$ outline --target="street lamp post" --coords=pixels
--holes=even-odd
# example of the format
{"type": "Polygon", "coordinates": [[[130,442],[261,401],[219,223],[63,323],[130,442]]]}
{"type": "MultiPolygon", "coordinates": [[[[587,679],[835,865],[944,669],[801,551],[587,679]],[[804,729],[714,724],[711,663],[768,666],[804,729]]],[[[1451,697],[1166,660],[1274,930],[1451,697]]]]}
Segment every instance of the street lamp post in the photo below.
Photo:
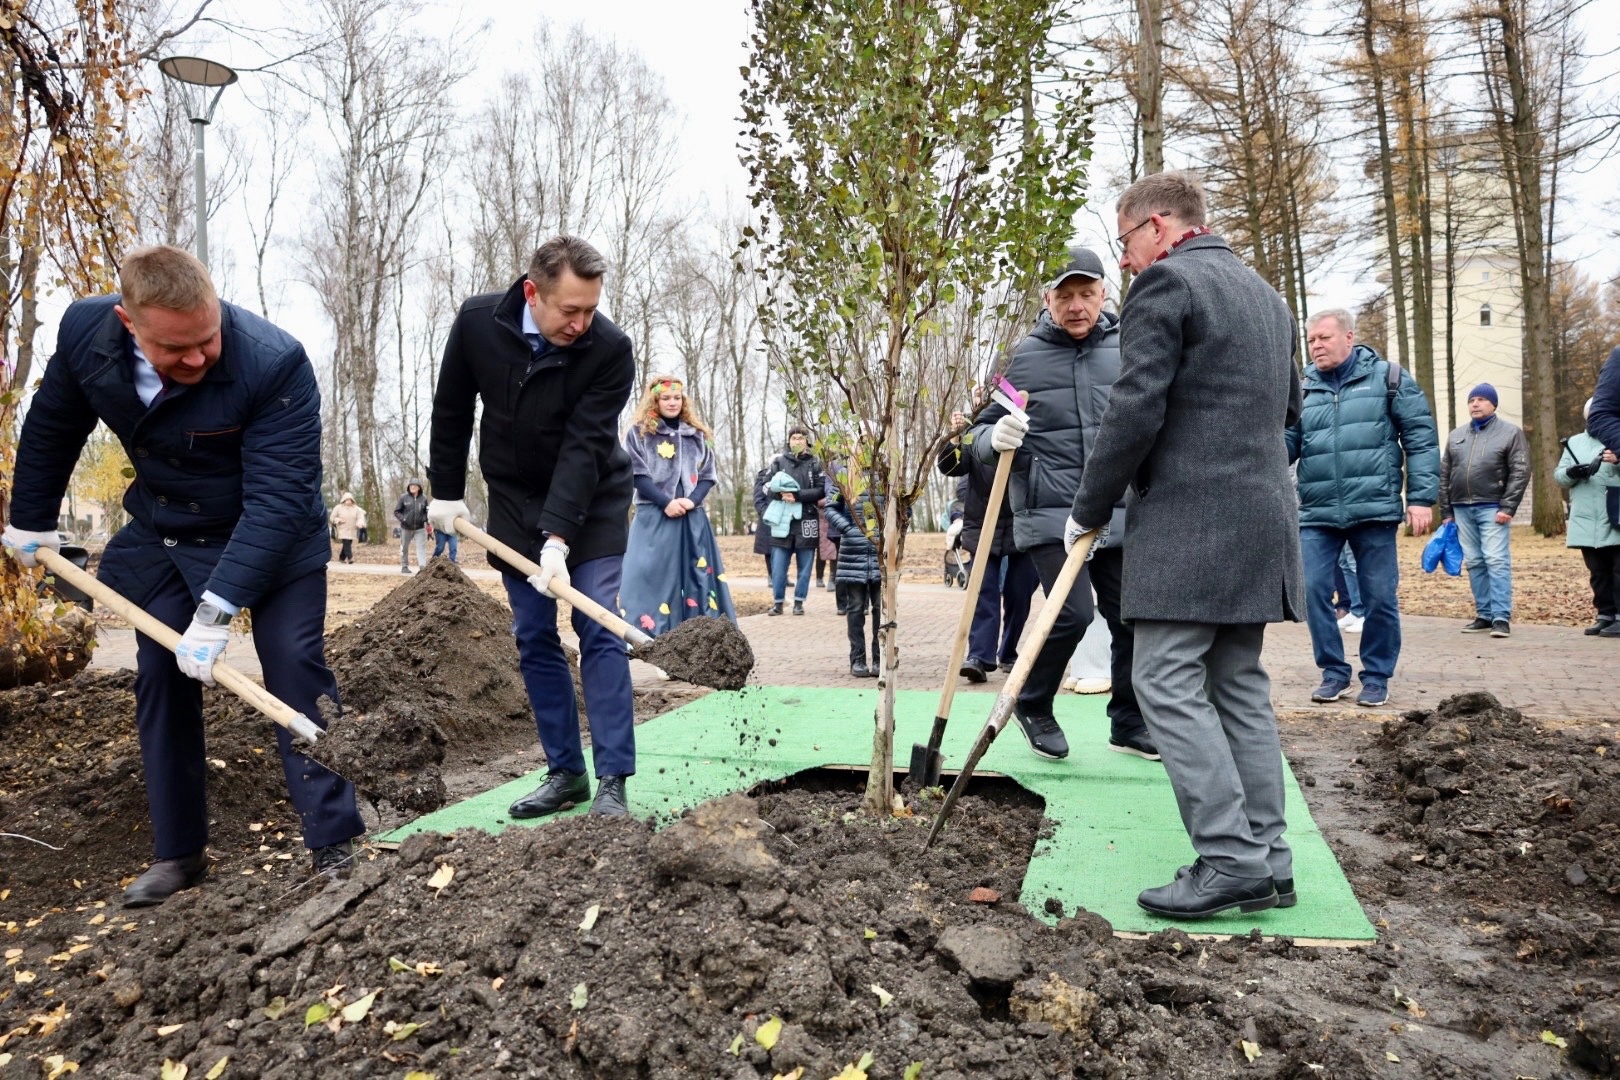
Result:
{"type": "Polygon", "coordinates": [[[224,88],[237,81],[238,75],[234,70],[220,63],[196,57],[173,56],[161,60],[158,65],[162,74],[179,84],[189,113],[194,135],[194,170],[196,233],[196,254],[204,266],[208,263],[205,145],[205,131],[224,88]]]}

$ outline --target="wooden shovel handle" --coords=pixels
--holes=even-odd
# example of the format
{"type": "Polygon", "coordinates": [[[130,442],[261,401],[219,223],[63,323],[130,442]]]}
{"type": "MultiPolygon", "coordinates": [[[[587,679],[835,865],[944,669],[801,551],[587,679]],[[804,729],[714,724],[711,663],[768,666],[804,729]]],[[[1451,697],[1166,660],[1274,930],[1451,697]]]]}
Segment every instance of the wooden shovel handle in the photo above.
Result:
{"type": "MultiPolygon", "coordinates": [[[[635,648],[651,643],[650,637],[572,586],[553,581],[549,587],[554,597],[565,601],[635,648]]],[[[483,547],[523,574],[526,578],[540,573],[542,568],[513,548],[480,529],[464,518],[458,517],[454,523],[457,532],[483,547]]]]}
{"type": "MultiPolygon", "coordinates": [[[[67,581],[123,618],[138,630],[172,652],[177,649],[182,635],[52,549],[43,546],[35,552],[35,558],[53,574],[67,581]]],[[[216,681],[294,735],[313,744],[323,732],[312,720],[287,705],[222,659],[215,659],[211,673],[216,681]]]]}
{"type": "Polygon", "coordinates": [[[946,720],[949,716],[959,679],[959,670],[964,659],[979,592],[990,560],[986,538],[993,536],[1016,450],[1000,451],[984,514],[979,550],[975,553],[956,634],[945,675],[933,730],[928,744],[931,750],[939,749],[946,720]]]}

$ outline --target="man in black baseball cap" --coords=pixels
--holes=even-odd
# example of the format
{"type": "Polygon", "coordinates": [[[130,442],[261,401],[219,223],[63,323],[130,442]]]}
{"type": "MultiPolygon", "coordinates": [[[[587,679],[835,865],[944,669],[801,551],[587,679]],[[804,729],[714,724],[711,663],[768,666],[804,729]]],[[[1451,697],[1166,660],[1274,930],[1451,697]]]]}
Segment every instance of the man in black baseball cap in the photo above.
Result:
{"type": "MultiPolygon", "coordinates": [[[[1064,532],[1083,469],[1120,368],[1118,317],[1102,310],[1107,291],[1103,261],[1088,248],[1073,247],[1043,293],[1044,307],[1032,332],[1015,349],[1005,377],[1028,396],[1027,423],[995,403],[979,415],[979,425],[964,443],[986,463],[1004,450],[1017,450],[1008,494],[1014,513],[1014,543],[1032,557],[1044,589],[1049,593],[1065,561],[1064,532]]],[[[1119,621],[1124,529],[1123,499],[1086,569],[1073,586],[1015,704],[1015,716],[1034,753],[1061,759],[1069,753],[1066,738],[1053,716],[1053,701],[1075,650],[1099,609],[1111,632],[1110,750],[1150,760],[1160,759],[1138,707],[1131,679],[1133,640],[1131,629],[1119,621]]]]}

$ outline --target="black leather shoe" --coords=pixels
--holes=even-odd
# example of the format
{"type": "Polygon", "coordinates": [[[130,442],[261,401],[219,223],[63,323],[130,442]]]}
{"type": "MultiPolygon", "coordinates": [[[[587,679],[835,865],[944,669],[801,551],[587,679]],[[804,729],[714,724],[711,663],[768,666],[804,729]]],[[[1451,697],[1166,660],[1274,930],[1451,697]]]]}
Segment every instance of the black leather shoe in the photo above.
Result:
{"type": "Polygon", "coordinates": [[[340,881],[348,878],[354,857],[353,841],[343,841],[338,843],[312,850],[312,876],[324,877],[330,881],[340,881]]]}
{"type": "Polygon", "coordinates": [[[801,616],[805,614],[804,605],[803,601],[795,600],[793,604],[792,614],[796,616],[801,616]]]}
{"type": "Polygon", "coordinates": [[[1617,620],[1612,616],[1598,615],[1594,624],[1584,629],[1583,633],[1587,636],[1596,636],[1600,634],[1607,628],[1617,620]]]}
{"type": "Polygon", "coordinates": [[[206,851],[199,851],[191,856],[156,861],[125,890],[122,902],[124,907],[136,908],[159,905],[176,892],[196,886],[206,879],[208,870],[206,851]]]}
{"type": "Polygon", "coordinates": [[[1004,661],[999,664],[999,671],[1006,673],[1011,673],[1015,666],[1016,660],[1011,661],[1004,661]]]}
{"type": "MultiPolygon", "coordinates": [[[[1293,877],[1281,878],[1272,877],[1273,883],[1278,895],[1278,908],[1291,908],[1297,904],[1297,895],[1293,877]]],[[[1185,865],[1177,869],[1176,878],[1179,879],[1188,876],[1193,870],[1193,865],[1185,865]]]]}
{"type": "Polygon", "coordinates": [[[629,815],[625,787],[627,778],[623,776],[607,776],[599,778],[596,795],[589,811],[590,816],[616,817],[629,815]]]}
{"type": "Polygon", "coordinates": [[[560,770],[549,771],[545,781],[534,791],[513,803],[509,808],[509,816],[518,819],[532,818],[548,815],[584,802],[590,795],[590,786],[586,775],[560,770]]]}
{"type": "Polygon", "coordinates": [[[960,676],[966,678],[969,683],[980,684],[986,682],[987,676],[985,668],[976,660],[969,658],[963,662],[959,670],[960,676]]]}
{"type": "Polygon", "coordinates": [[[1161,761],[1161,756],[1147,731],[1143,730],[1130,736],[1110,737],[1108,747],[1111,751],[1139,757],[1151,761],[1161,761]]]}
{"type": "Polygon", "coordinates": [[[1021,706],[1014,706],[1014,716],[1032,751],[1042,757],[1060,760],[1068,756],[1069,750],[1065,735],[1053,716],[1025,716],[1021,706]]]}
{"type": "Polygon", "coordinates": [[[1138,903],[1145,911],[1168,918],[1187,919],[1204,919],[1235,908],[1246,914],[1278,907],[1279,897],[1272,878],[1241,878],[1216,871],[1200,860],[1195,862],[1187,876],[1178,876],[1168,885],[1145,890],[1139,894],[1138,903]]]}
{"type": "Polygon", "coordinates": [[[779,601],[773,603],[766,613],[770,616],[779,616],[783,614],[783,603],[779,601]]]}
{"type": "Polygon", "coordinates": [[[877,673],[873,670],[863,661],[856,661],[851,664],[850,671],[850,675],[855,678],[866,678],[875,677],[877,673]]]}

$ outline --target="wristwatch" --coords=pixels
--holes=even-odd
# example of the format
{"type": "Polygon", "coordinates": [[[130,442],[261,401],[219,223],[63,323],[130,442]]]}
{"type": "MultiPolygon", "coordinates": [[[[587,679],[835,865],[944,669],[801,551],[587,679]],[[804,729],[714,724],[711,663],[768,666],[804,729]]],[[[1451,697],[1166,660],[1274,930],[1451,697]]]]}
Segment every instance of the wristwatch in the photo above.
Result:
{"type": "Polygon", "coordinates": [[[225,611],[211,602],[204,601],[197,607],[194,617],[196,621],[206,625],[219,626],[226,626],[232,622],[234,615],[225,611]]]}
{"type": "Polygon", "coordinates": [[[543,543],[543,547],[551,547],[560,549],[565,559],[570,555],[571,550],[568,544],[558,537],[548,535],[543,543]]]}

